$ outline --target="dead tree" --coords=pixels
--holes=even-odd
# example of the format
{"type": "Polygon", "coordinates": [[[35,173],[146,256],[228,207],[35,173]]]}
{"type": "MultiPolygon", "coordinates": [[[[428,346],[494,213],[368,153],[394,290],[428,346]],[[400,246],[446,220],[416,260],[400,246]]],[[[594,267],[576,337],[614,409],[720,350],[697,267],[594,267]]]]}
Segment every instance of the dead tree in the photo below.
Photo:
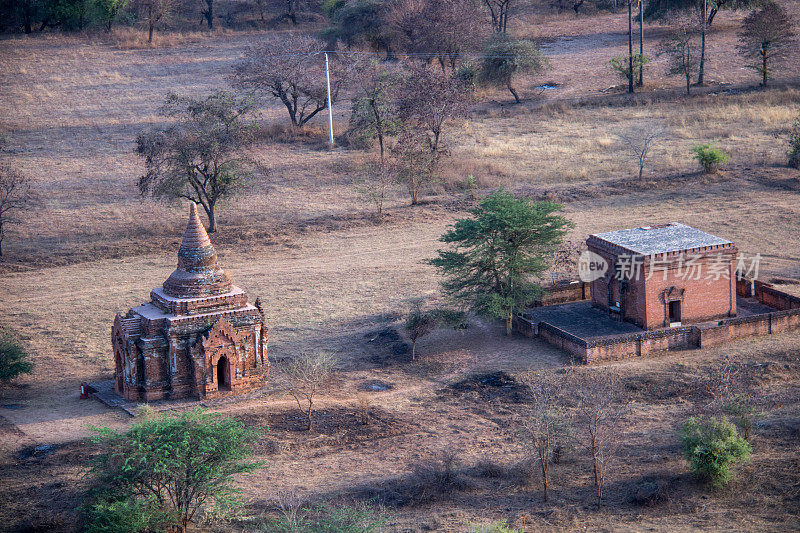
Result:
{"type": "Polygon", "coordinates": [[[326,384],[334,370],[336,359],[332,354],[324,352],[317,352],[298,356],[279,365],[280,370],[288,382],[289,392],[295,399],[299,409],[307,416],[307,430],[311,431],[313,427],[312,413],[314,397],[326,384]]]}
{"type": "Polygon", "coordinates": [[[3,164],[0,168],[0,260],[3,254],[3,243],[8,225],[19,222],[19,214],[24,212],[29,207],[36,202],[38,198],[31,185],[30,179],[18,171],[3,164]]]}
{"type": "Polygon", "coordinates": [[[629,131],[617,133],[617,136],[623,145],[630,158],[637,164],[638,170],[638,179],[641,180],[643,175],[643,170],[652,149],[665,135],[664,131],[660,126],[648,124],[633,128],[629,131]]]}
{"type": "Polygon", "coordinates": [[[521,423],[520,436],[527,447],[533,450],[540,467],[543,496],[543,501],[548,501],[549,479],[549,465],[557,447],[564,445],[566,440],[570,438],[570,428],[566,412],[561,404],[558,392],[560,388],[552,375],[544,372],[537,372],[525,376],[524,381],[530,391],[531,397],[530,406],[521,423]]]}
{"type": "Polygon", "coordinates": [[[607,370],[595,368],[573,373],[574,389],[577,399],[577,417],[579,430],[592,461],[593,481],[596,492],[598,508],[602,505],[603,492],[607,478],[614,468],[621,442],[623,430],[622,421],[627,412],[627,402],[623,395],[617,378],[607,370]]]}
{"type": "MultiPolygon", "coordinates": [[[[316,115],[328,107],[325,62],[320,52],[325,47],[323,42],[311,36],[295,34],[282,34],[269,37],[262,43],[248,49],[244,58],[235,64],[232,80],[234,86],[257,95],[266,94],[279,100],[287,109],[293,126],[303,126],[316,115]]],[[[335,102],[342,84],[347,77],[348,68],[341,62],[332,60],[330,69],[331,79],[331,100],[335,102]]]]}

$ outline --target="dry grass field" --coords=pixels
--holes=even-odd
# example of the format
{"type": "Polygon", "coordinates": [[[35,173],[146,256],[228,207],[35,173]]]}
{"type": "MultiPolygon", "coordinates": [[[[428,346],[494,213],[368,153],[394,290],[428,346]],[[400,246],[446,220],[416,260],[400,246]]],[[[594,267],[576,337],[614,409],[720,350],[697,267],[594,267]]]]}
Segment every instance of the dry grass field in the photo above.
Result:
{"type": "MultiPolygon", "coordinates": [[[[410,207],[402,190],[392,193],[386,222],[377,226],[351,184],[361,153],[343,147],[327,150],[322,118],[307,138],[291,142],[265,139],[252,150],[262,169],[241,194],[223,206],[214,240],[223,266],[252,297],[262,296],[270,328],[270,357],[277,360],[308,350],[330,350],[341,360],[336,380],[320,400],[321,424],[310,438],[292,428],[292,404],[276,380],[266,388],[265,397],[217,407],[252,424],[271,428],[256,454],[268,467],[241,479],[252,516],[272,513],[279,493],[290,491],[312,500],[376,500],[386,505],[391,531],[469,531],[471,525],[505,518],[522,530],[684,531],[688,529],[781,531],[800,530],[800,334],[785,334],[719,347],[609,365],[623,376],[634,410],[626,420],[622,460],[609,482],[607,507],[594,510],[586,454],[576,449],[554,472],[554,500],[543,505],[537,483],[520,474],[526,453],[516,436],[514,423],[525,403],[513,375],[531,368],[557,368],[569,365],[566,355],[544,343],[520,337],[504,338],[498,325],[474,319],[466,330],[437,332],[419,342],[420,362],[394,355],[392,334],[413,297],[438,298],[437,277],[423,260],[434,255],[443,229],[471,205],[463,188],[468,174],[475,175],[482,193],[501,185],[523,194],[562,201],[575,226],[569,238],[577,242],[590,233],[669,221],[682,222],[733,240],[745,254],[762,254],[762,279],[784,279],[784,287],[800,295],[800,172],[784,168],[787,128],[800,111],[800,59],[792,63],[772,90],[751,90],[756,80],[732,51],[741,15],[721,14],[710,38],[709,86],[690,99],[681,95],[680,80],[664,78],[664,60],[656,59],[648,71],[646,88],[633,98],[604,89],[619,83],[606,67],[609,58],[625,50],[624,17],[526,16],[515,32],[542,40],[554,71],[522,83],[526,101],[515,107],[504,93],[487,90],[468,118],[452,125],[442,183],[423,205],[410,207]],[[753,437],[754,457],[728,489],[710,493],[692,478],[680,456],[676,432],[681,422],[707,402],[701,390],[706,369],[724,355],[747,366],[755,376],[765,414],[753,437]],[[414,465],[434,459],[447,450],[458,457],[459,488],[426,501],[408,499],[414,465]],[[665,131],[640,182],[616,134],[653,123],[665,131]],[[691,158],[691,145],[714,140],[733,160],[717,177],[702,176],[691,158]],[[666,495],[657,505],[639,506],[630,497],[645,475],[664,480],[666,495]],[[357,425],[359,398],[369,397],[369,424],[357,425]],[[388,390],[368,393],[365,387],[376,380],[389,385],[388,390]],[[560,86],[539,95],[534,86],[546,81],[560,86]],[[505,372],[498,387],[479,377],[505,372]]],[[[0,324],[18,331],[36,363],[35,373],[0,391],[0,525],[12,531],[74,531],[79,525],[75,510],[87,481],[79,476],[92,451],[83,440],[91,425],[128,426],[128,415],[78,398],[78,383],[109,378],[113,370],[109,336],[114,314],[145,301],[172,271],[186,207],[140,199],[135,182],[144,169],[132,150],[135,133],[161,120],[156,110],[168,91],[196,95],[225,85],[232,64],[260,32],[226,32],[169,40],[154,48],[114,45],[89,37],[43,36],[0,40],[0,130],[8,139],[9,159],[32,179],[44,202],[10,232],[0,275],[0,324]],[[30,454],[31,446],[55,444],[53,454],[30,454]]],[[[263,127],[289,122],[282,107],[267,102],[260,110],[263,127]]],[[[336,134],[345,130],[348,108],[345,98],[335,108],[336,134]]],[[[207,530],[244,531],[250,526],[235,523],[207,530]]],[[[664,34],[663,27],[647,26],[648,35],[664,34]]]]}

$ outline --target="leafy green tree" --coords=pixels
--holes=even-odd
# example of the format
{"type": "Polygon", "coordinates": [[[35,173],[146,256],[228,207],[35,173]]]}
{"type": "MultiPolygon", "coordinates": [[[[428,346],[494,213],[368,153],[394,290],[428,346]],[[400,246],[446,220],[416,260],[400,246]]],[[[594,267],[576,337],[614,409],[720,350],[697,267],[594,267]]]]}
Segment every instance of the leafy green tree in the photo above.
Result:
{"type": "Polygon", "coordinates": [[[682,427],[681,437],[683,452],[692,469],[696,474],[705,479],[714,487],[724,486],[733,478],[732,468],[735,464],[749,460],[750,454],[752,450],[750,444],[738,434],[735,426],[725,418],[717,418],[691,417],[682,427]]]}
{"type": "Polygon", "coordinates": [[[706,56],[706,41],[708,28],[712,25],[714,18],[720,10],[736,10],[753,9],[762,5],[770,0],[648,0],[644,15],[651,19],[659,19],[668,17],[678,12],[689,13],[699,19],[701,38],[698,73],[698,85],[703,85],[706,56]]]}
{"type": "Polygon", "coordinates": [[[23,374],[30,374],[33,370],[33,365],[28,359],[28,354],[21,344],[19,340],[10,330],[0,328],[0,383],[6,383],[23,374]]]}
{"type": "Polygon", "coordinates": [[[506,191],[498,190],[482,200],[471,212],[472,217],[458,220],[439,240],[451,246],[449,250],[439,250],[437,258],[429,260],[445,278],[442,284],[443,291],[455,300],[468,304],[474,312],[484,316],[502,318],[506,323],[506,334],[511,335],[513,315],[542,292],[540,285],[532,280],[546,271],[549,265],[547,259],[571,226],[571,222],[556,213],[561,210],[561,205],[551,202],[532,202],[528,199],[516,197],[506,191]]]}
{"type": "Polygon", "coordinates": [[[366,45],[376,50],[385,50],[387,60],[393,58],[392,51],[392,38],[386,18],[389,3],[381,0],[354,0],[346,2],[342,5],[335,4],[335,9],[332,10],[332,24],[326,33],[328,38],[333,41],[340,40],[348,47],[366,45]]]}
{"type": "Polygon", "coordinates": [[[624,55],[616,56],[610,60],[609,65],[612,71],[628,82],[629,90],[633,83],[634,78],[640,67],[647,65],[650,61],[648,58],[639,54],[633,54],[632,56],[624,55]],[[633,70],[630,69],[632,64],[633,70]]]}
{"type": "Polygon", "coordinates": [[[124,9],[128,2],[128,0],[94,0],[94,5],[101,21],[105,27],[106,32],[110,32],[113,24],[122,9],[124,9]]]}
{"type": "Polygon", "coordinates": [[[216,91],[202,98],[169,95],[160,112],[176,121],[165,128],[154,128],[140,133],[136,138],[136,151],[145,161],[146,173],[139,180],[138,184],[141,194],[175,199],[184,198],[201,205],[209,218],[209,233],[217,230],[216,207],[220,200],[231,195],[244,181],[248,175],[246,168],[248,161],[242,154],[242,149],[253,141],[254,123],[248,119],[254,108],[253,101],[222,91],[216,91]]]}
{"type": "Polygon", "coordinates": [[[483,50],[481,61],[481,79],[486,83],[506,87],[514,97],[517,104],[521,101],[518,93],[511,84],[515,75],[528,73],[534,75],[542,72],[550,68],[550,62],[531,41],[518,39],[503,33],[497,33],[490,37],[483,50]]]}
{"type": "Polygon", "coordinates": [[[740,39],[739,50],[742,55],[754,62],[747,66],[757,72],[762,76],[761,86],[766,87],[776,65],[785,62],[793,52],[797,51],[797,45],[793,19],[781,5],[772,2],[748,15],[743,22],[743,28],[739,35],[740,39]]]}
{"type": "Polygon", "coordinates": [[[234,486],[234,475],[253,471],[261,465],[249,460],[252,445],[259,434],[256,430],[246,428],[241,421],[198,409],[177,414],[166,414],[136,423],[124,434],[107,428],[96,428],[93,440],[101,449],[90,470],[98,476],[100,485],[87,511],[90,525],[96,531],[115,531],[112,525],[146,518],[154,523],[142,524],[138,531],[153,531],[167,523],[181,533],[186,532],[200,509],[228,516],[241,504],[238,495],[241,491],[234,486]]]}

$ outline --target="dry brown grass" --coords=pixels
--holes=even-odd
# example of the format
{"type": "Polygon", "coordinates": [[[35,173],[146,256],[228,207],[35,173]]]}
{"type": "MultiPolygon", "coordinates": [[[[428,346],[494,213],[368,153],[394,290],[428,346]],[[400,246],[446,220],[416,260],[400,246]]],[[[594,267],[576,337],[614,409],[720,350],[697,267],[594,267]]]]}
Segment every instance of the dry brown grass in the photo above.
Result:
{"type": "MultiPolygon", "coordinates": [[[[744,253],[762,253],[767,276],[800,280],[800,255],[794,245],[800,232],[800,173],[781,168],[784,147],[779,139],[800,104],[797,89],[707,95],[691,98],[652,92],[633,101],[613,95],[593,97],[614,81],[603,66],[623,43],[619,19],[605,15],[588,24],[560,15],[538,28],[557,60],[549,78],[563,86],[521,106],[507,106],[503,93],[486,92],[491,100],[453,128],[451,157],[442,169],[448,188],[435,203],[410,209],[401,190],[392,195],[387,223],[376,227],[350,184],[358,153],[341,148],[326,151],[324,117],[303,134],[287,133],[285,111],[277,104],[262,108],[264,140],[253,152],[264,170],[239,197],[224,206],[214,243],[237,284],[264,302],[271,331],[271,358],[320,348],[336,352],[342,361],[340,383],[322,399],[321,408],[358,417],[352,403],[367,382],[391,383],[391,390],[371,394],[369,410],[390,415],[402,432],[376,430],[374,438],[353,442],[326,433],[312,446],[301,446],[292,434],[258,452],[271,468],[241,479],[255,511],[261,511],[283,490],[318,498],[388,485],[410,478],[412,465],[452,448],[467,469],[488,456],[509,471],[524,458],[513,431],[514,402],[453,393],[449,385],[475,373],[564,366],[567,358],[549,345],[520,338],[505,339],[494,325],[475,320],[466,331],[437,331],[419,343],[420,363],[411,365],[371,339],[376,331],[395,326],[410,297],[438,296],[437,278],[423,260],[434,255],[443,228],[470,205],[462,188],[466,174],[473,174],[483,190],[503,185],[525,193],[566,201],[565,212],[577,224],[569,238],[576,242],[591,232],[678,220],[733,240],[744,253]],[[633,166],[623,158],[614,133],[644,122],[659,122],[671,135],[654,152],[643,183],[632,182],[633,166]],[[734,157],[730,167],[715,178],[700,177],[690,156],[691,144],[713,140],[734,157]]],[[[16,460],[12,454],[23,445],[70,442],[86,433],[87,424],[128,425],[126,417],[76,397],[79,382],[109,377],[112,367],[108,333],[114,314],[139,303],[171,272],[185,215],[183,207],[139,200],[134,186],[142,165],[131,152],[135,133],[162,120],[156,111],[167,90],[196,94],[224,86],[231,64],[258,33],[233,33],[151,48],[123,50],[79,37],[0,40],[0,128],[10,136],[11,160],[34,179],[47,204],[9,236],[9,262],[18,272],[0,272],[0,321],[20,331],[37,364],[36,373],[4,393],[3,403],[21,404],[20,410],[0,409],[0,493],[10,495],[0,518],[43,525],[58,511],[69,525],[78,494],[73,488],[84,458],[71,443],[45,461],[16,460]]],[[[610,485],[611,506],[598,513],[584,507],[590,499],[587,474],[579,456],[558,470],[556,506],[540,506],[535,489],[499,476],[481,476],[432,506],[398,508],[392,529],[462,531],[467,523],[503,517],[528,530],[571,529],[659,530],[737,528],[756,530],[793,529],[799,521],[787,487],[796,487],[800,451],[790,438],[796,423],[798,334],[791,334],[613,365],[642,387],[626,437],[630,459],[610,485]],[[762,394],[781,400],[770,407],[767,426],[756,442],[756,454],[733,491],[710,498],[683,476],[686,470],[675,449],[674,428],[695,407],[678,385],[693,383],[701,365],[724,354],[766,364],[762,394]],[[668,503],[645,511],[626,502],[629,487],[647,473],[682,477],[668,503]]],[[[263,418],[292,409],[290,401],[273,390],[267,399],[222,407],[235,416],[263,418]]],[[[715,57],[735,39],[735,26],[722,22],[710,42],[715,57]]],[[[750,74],[715,60],[710,65],[713,80],[730,70],[732,83],[750,80],[750,74]]],[[[337,134],[343,130],[349,111],[344,101],[336,106],[337,134]]]]}

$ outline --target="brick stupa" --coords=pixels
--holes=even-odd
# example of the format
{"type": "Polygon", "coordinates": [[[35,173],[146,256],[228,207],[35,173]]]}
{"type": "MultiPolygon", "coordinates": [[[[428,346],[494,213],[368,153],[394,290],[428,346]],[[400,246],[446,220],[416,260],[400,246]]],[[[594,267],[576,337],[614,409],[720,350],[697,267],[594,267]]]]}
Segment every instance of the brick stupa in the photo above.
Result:
{"type": "Polygon", "coordinates": [[[251,305],[245,292],[233,284],[229,276],[218,264],[216,252],[198,215],[196,207],[193,202],[190,206],[189,220],[178,253],[178,266],[162,286],[151,291],[151,301],[133,308],[124,316],[117,314],[112,329],[112,343],[116,368],[114,389],[128,400],[135,401],[187,398],[205,399],[246,392],[261,386],[269,370],[267,354],[268,333],[259,300],[251,305]]]}

